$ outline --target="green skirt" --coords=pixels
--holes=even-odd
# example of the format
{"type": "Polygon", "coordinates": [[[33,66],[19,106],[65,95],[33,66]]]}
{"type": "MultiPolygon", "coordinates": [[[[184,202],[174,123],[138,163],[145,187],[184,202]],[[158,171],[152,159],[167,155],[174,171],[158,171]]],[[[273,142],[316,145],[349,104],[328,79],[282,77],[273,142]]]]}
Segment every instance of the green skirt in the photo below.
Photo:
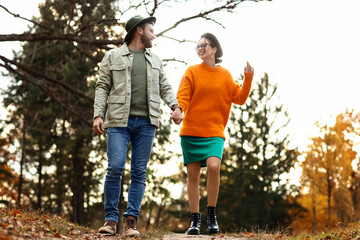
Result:
{"type": "Polygon", "coordinates": [[[201,167],[206,167],[206,162],[207,158],[212,157],[218,157],[221,161],[223,152],[224,144],[224,139],[220,137],[201,137],[185,136],[181,136],[181,145],[183,153],[183,160],[185,167],[188,163],[201,162],[201,167]]]}

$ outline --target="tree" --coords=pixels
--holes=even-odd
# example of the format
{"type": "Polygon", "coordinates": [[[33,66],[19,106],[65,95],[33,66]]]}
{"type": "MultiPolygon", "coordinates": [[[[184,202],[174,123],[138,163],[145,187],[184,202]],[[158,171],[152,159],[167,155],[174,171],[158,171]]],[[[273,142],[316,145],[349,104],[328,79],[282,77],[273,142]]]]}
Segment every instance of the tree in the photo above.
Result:
{"type": "MultiPolygon", "coordinates": [[[[12,85],[6,93],[5,101],[6,105],[13,105],[15,109],[12,114],[12,120],[16,125],[17,119],[23,119],[24,138],[23,149],[29,149],[23,152],[24,158],[30,159],[26,162],[37,168],[37,208],[51,210],[56,208],[58,213],[62,212],[63,201],[64,195],[69,188],[72,195],[71,201],[72,217],[75,222],[82,224],[86,223],[84,203],[92,197],[94,188],[100,181],[94,170],[99,167],[99,163],[88,161],[90,152],[95,149],[92,145],[93,136],[88,124],[92,114],[89,108],[92,103],[92,99],[86,96],[93,94],[94,82],[89,79],[95,75],[97,63],[89,59],[88,55],[81,51],[84,47],[89,52],[97,48],[93,46],[83,45],[65,41],[44,41],[42,42],[29,42],[24,44],[22,53],[16,57],[16,62],[20,62],[17,70],[11,72],[15,77],[12,85]],[[56,170],[44,173],[50,166],[56,166],[56,170]],[[43,207],[42,201],[43,197],[47,200],[43,207]],[[47,157],[53,153],[57,157],[47,157]],[[23,79],[32,79],[29,82],[23,79]],[[45,178],[54,181],[45,181],[45,178]],[[55,194],[56,198],[50,197],[55,194]]],[[[72,31],[71,27],[80,28],[100,17],[114,16],[115,10],[112,1],[99,1],[79,2],[47,1],[40,6],[41,20],[41,25],[52,26],[53,30],[72,31]]],[[[81,29],[81,36],[105,38],[111,36],[111,31],[105,31],[111,27],[107,21],[97,24],[97,30],[92,27],[81,29]]],[[[31,30],[39,34],[44,31],[43,27],[37,25],[31,30]]]]}
{"type": "Polygon", "coordinates": [[[310,155],[308,155],[302,165],[302,171],[307,174],[303,174],[301,180],[302,186],[306,186],[309,190],[309,192],[308,196],[310,196],[311,201],[312,225],[313,233],[316,234],[317,230],[317,218],[316,220],[317,213],[316,215],[317,210],[316,206],[319,206],[318,202],[316,198],[321,187],[319,183],[317,183],[318,179],[316,176],[316,174],[318,166],[314,164],[315,162],[314,160],[316,156],[315,152],[310,155]]]}
{"type": "Polygon", "coordinates": [[[289,148],[289,140],[285,128],[289,121],[288,116],[282,105],[275,101],[277,86],[271,83],[266,73],[257,84],[255,82],[249,98],[243,106],[234,105],[231,113],[228,131],[228,145],[225,149],[221,170],[221,181],[218,208],[221,209],[219,216],[223,224],[222,229],[230,231],[232,227],[241,228],[246,228],[250,226],[268,227],[273,229],[290,224],[293,216],[288,215],[291,209],[294,215],[300,209],[295,200],[289,193],[295,194],[297,189],[288,183],[286,176],[297,160],[298,153],[296,149],[289,148]]]}
{"type": "MultiPolygon", "coordinates": [[[[307,149],[305,161],[301,164],[302,170],[302,183],[313,196],[313,208],[318,205],[319,199],[326,197],[327,215],[327,227],[329,231],[336,221],[344,223],[349,222],[348,215],[352,207],[351,194],[351,184],[353,180],[354,174],[352,167],[352,163],[356,156],[351,135],[355,132],[354,123],[353,112],[347,112],[344,114],[339,114],[336,118],[335,126],[322,125],[316,123],[319,129],[320,136],[312,137],[312,142],[307,149]]],[[[317,227],[313,226],[314,230],[323,228],[324,226],[317,227]]],[[[314,222],[319,217],[313,216],[314,222]]]]}

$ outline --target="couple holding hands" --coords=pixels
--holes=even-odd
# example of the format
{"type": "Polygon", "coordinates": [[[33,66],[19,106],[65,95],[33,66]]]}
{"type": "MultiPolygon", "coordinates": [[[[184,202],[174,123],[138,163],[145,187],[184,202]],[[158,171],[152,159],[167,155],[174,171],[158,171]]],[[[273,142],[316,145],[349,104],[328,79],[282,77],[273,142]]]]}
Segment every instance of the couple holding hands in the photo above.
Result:
{"type": "Polygon", "coordinates": [[[155,17],[144,18],[138,15],[128,20],[125,26],[127,33],[124,44],[120,47],[111,50],[106,53],[101,63],[95,89],[93,130],[97,134],[102,134],[104,129],[107,128],[107,148],[108,164],[104,187],[105,207],[105,225],[99,229],[100,234],[115,235],[119,214],[118,205],[120,193],[120,183],[124,168],[129,142],[131,142],[131,180],[128,192],[128,201],[126,211],[123,215],[123,236],[139,236],[140,232],[136,228],[146,184],[146,172],[152,147],[156,129],[159,125],[161,98],[172,110],[170,118],[177,124],[182,123],[180,133],[184,164],[187,169],[187,192],[191,215],[191,224],[186,233],[190,235],[200,235],[199,186],[200,171],[201,167],[207,167],[207,227],[209,235],[219,233],[219,229],[216,219],[216,205],[218,196],[220,180],[220,166],[223,152],[225,136],[224,132],[229,116],[232,103],[244,104],[250,92],[254,70],[248,62],[244,69],[245,78],[242,87],[236,84],[228,70],[219,65],[223,54],[221,46],[216,37],[210,33],[204,33],[196,45],[196,52],[202,62],[187,69],[182,78],[176,97],[164,72],[161,59],[149,50],[155,37],[154,33],[155,17]]]}

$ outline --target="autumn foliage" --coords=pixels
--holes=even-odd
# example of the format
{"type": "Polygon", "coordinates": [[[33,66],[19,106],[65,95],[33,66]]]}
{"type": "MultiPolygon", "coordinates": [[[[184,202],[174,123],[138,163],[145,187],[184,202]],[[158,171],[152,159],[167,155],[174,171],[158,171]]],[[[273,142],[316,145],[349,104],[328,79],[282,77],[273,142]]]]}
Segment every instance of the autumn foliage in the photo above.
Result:
{"type": "Polygon", "coordinates": [[[300,201],[301,205],[308,210],[303,214],[302,217],[295,220],[291,226],[298,231],[308,231],[314,233],[325,230],[329,230],[339,225],[344,226],[359,220],[359,187],[360,181],[358,157],[355,147],[359,144],[359,130],[360,114],[356,114],[352,111],[347,111],[337,116],[334,124],[331,126],[324,124],[316,123],[320,134],[311,139],[312,143],[308,146],[308,150],[305,154],[305,160],[301,163],[302,171],[301,181],[302,187],[302,193],[300,201]],[[357,163],[357,169],[353,168],[357,163]]]}

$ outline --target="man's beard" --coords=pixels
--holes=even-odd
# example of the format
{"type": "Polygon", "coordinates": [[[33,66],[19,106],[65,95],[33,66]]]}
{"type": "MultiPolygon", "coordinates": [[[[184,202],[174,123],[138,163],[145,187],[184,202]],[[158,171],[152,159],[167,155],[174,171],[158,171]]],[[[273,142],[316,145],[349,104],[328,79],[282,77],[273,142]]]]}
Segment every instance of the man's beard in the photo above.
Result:
{"type": "Polygon", "coordinates": [[[141,37],[142,43],[144,44],[145,48],[151,48],[152,46],[152,41],[145,35],[147,34],[143,34],[141,37]]]}

